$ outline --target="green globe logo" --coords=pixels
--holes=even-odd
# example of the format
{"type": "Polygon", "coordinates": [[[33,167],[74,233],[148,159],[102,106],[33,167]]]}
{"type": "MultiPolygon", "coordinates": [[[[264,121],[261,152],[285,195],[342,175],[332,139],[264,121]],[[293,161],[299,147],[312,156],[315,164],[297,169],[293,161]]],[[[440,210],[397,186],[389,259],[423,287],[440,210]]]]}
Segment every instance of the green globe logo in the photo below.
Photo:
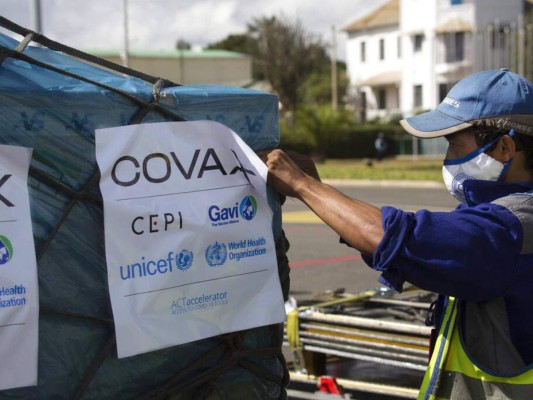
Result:
{"type": "Polygon", "coordinates": [[[7,263],[11,260],[13,253],[13,247],[11,243],[8,238],[2,235],[0,235],[0,265],[3,265],[7,263]]]}

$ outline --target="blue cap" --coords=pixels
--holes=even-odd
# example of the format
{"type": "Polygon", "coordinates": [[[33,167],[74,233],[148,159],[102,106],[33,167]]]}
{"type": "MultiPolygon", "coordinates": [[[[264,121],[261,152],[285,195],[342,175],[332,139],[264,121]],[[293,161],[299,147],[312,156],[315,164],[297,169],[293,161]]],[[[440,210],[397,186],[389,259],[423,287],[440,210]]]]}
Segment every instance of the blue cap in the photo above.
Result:
{"type": "Polygon", "coordinates": [[[513,129],[517,132],[533,136],[533,84],[521,76],[506,69],[499,70],[488,70],[475,73],[463,79],[453,86],[448,94],[435,110],[405,119],[399,122],[407,132],[415,136],[423,138],[433,138],[454,133],[476,125],[484,124],[504,129],[513,129]]]}

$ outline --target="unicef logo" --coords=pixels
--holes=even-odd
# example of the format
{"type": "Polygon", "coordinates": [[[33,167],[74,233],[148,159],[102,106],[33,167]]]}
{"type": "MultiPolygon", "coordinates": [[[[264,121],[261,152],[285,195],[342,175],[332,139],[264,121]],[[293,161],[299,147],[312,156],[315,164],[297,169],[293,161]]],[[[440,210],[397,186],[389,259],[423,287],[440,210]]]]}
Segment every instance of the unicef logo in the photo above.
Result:
{"type": "Polygon", "coordinates": [[[0,235],[0,265],[2,265],[6,264],[11,260],[13,253],[13,248],[11,243],[7,237],[0,235]]]}
{"type": "Polygon", "coordinates": [[[185,271],[189,269],[192,265],[193,261],[193,255],[192,251],[187,250],[183,249],[185,250],[180,251],[177,256],[176,263],[179,270],[185,271]]]}
{"type": "Polygon", "coordinates": [[[205,255],[206,261],[211,267],[215,267],[220,266],[224,264],[227,258],[227,250],[225,244],[217,241],[209,246],[206,250],[205,255]]]}
{"type": "Polygon", "coordinates": [[[243,198],[240,204],[239,208],[240,214],[243,218],[247,220],[251,220],[255,217],[257,209],[257,204],[256,199],[252,196],[251,195],[243,198]]]}

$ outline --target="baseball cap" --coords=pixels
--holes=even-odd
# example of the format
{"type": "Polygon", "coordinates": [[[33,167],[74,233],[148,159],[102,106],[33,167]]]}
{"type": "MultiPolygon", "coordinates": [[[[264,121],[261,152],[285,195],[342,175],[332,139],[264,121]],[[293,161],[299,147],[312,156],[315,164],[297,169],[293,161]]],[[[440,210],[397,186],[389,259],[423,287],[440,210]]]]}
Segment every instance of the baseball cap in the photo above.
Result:
{"type": "Polygon", "coordinates": [[[481,71],[468,76],[455,84],[444,99],[435,110],[404,119],[399,122],[407,132],[415,136],[423,138],[433,138],[446,135],[463,130],[475,125],[484,124],[504,129],[513,129],[517,132],[533,136],[533,84],[523,77],[506,69],[481,71]]]}

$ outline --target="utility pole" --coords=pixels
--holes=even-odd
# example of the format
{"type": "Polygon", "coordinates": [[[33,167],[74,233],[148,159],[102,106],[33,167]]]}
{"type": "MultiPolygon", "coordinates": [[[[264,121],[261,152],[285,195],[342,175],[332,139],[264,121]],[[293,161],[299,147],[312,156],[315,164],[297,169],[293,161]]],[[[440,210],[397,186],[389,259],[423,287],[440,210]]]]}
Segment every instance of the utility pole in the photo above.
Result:
{"type": "Polygon", "coordinates": [[[124,38],[124,52],[122,56],[123,66],[128,67],[129,67],[129,38],[128,15],[128,0],[123,0],[123,24],[124,30],[123,28],[124,38]]]}
{"type": "Polygon", "coordinates": [[[337,91],[338,87],[337,82],[337,58],[336,54],[337,52],[336,35],[336,31],[335,26],[332,26],[332,37],[331,60],[331,75],[332,97],[332,109],[335,113],[338,108],[338,95],[337,91]]]}
{"type": "Polygon", "coordinates": [[[519,75],[525,76],[525,38],[524,19],[524,15],[520,14],[518,17],[518,42],[517,46],[518,50],[518,61],[517,59],[518,66],[517,70],[519,75]]]}
{"type": "Polygon", "coordinates": [[[180,70],[180,81],[179,83],[183,85],[185,84],[185,63],[184,54],[185,50],[189,50],[190,49],[190,45],[184,40],[183,39],[179,39],[176,46],[179,52],[180,70]]]}
{"type": "Polygon", "coordinates": [[[33,31],[42,34],[42,21],[41,23],[42,18],[41,11],[40,0],[31,0],[30,9],[31,7],[31,22],[33,31]]]}

